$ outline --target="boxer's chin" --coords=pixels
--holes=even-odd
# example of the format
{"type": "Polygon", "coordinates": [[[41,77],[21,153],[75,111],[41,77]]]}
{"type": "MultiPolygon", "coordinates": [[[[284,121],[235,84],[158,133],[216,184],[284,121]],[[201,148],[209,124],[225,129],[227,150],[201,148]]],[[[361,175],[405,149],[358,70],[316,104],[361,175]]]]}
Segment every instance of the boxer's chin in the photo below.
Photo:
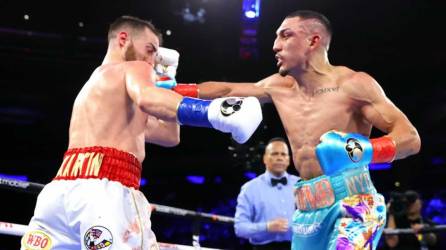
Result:
{"type": "Polygon", "coordinates": [[[282,67],[279,68],[279,73],[281,76],[285,76],[289,74],[289,70],[282,67]]]}

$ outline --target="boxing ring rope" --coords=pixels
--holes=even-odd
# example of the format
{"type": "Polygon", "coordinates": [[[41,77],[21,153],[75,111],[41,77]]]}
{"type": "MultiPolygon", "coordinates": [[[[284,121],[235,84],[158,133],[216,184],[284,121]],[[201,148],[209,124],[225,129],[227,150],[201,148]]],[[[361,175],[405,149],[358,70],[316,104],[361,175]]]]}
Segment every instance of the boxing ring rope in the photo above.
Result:
{"type": "MultiPolygon", "coordinates": [[[[189,217],[201,222],[203,220],[207,221],[234,224],[234,218],[230,217],[200,212],[156,204],[151,204],[152,212],[183,217],[189,217]]],[[[20,191],[37,194],[42,190],[44,186],[43,184],[4,178],[0,177],[0,188],[10,189],[11,190],[20,191]]],[[[200,247],[198,240],[199,230],[194,228],[192,238],[193,246],[189,246],[165,243],[159,243],[162,250],[176,249],[183,250],[195,249],[212,250],[211,248],[206,248],[200,247]]],[[[14,235],[19,236],[23,235],[27,227],[28,226],[7,222],[0,222],[0,234],[14,235]]],[[[385,228],[383,233],[387,235],[406,234],[414,234],[414,230],[410,228],[396,229],[385,228]]],[[[424,233],[446,231],[446,225],[437,225],[424,228],[418,231],[417,233],[424,233]]]]}
{"type": "MultiPolygon", "coordinates": [[[[414,230],[411,228],[403,228],[397,229],[399,228],[394,229],[386,228],[388,229],[384,229],[384,234],[389,235],[409,234],[414,234],[414,230]]],[[[419,233],[427,233],[434,232],[446,231],[446,225],[437,225],[435,226],[430,226],[422,229],[417,232],[419,233]]]]}
{"type": "MultiPolygon", "coordinates": [[[[233,223],[234,219],[230,217],[200,212],[151,203],[151,211],[157,213],[191,218],[201,221],[206,221],[226,223],[233,223]]],[[[16,191],[20,191],[28,193],[37,194],[46,186],[43,184],[25,181],[11,179],[0,177],[0,188],[2,188],[16,191]]],[[[214,250],[219,250],[214,248],[207,248],[199,246],[199,226],[194,225],[192,240],[192,246],[190,246],[158,242],[161,250],[189,250],[193,249],[214,250]]],[[[4,222],[0,221],[0,234],[3,234],[17,236],[22,236],[26,231],[27,227],[28,226],[9,222],[4,222]]],[[[195,222],[196,225],[198,221],[195,222]]]]}
{"type": "MultiPolygon", "coordinates": [[[[17,236],[21,236],[25,233],[27,229],[26,225],[17,224],[8,222],[4,222],[0,221],[0,234],[10,235],[17,236]]],[[[197,247],[183,245],[166,243],[158,242],[158,244],[161,250],[194,250],[198,249],[205,250],[218,250],[213,248],[197,247]]]]}
{"type": "MultiPolygon", "coordinates": [[[[212,214],[200,212],[178,208],[162,205],[151,203],[151,208],[153,212],[184,217],[198,218],[213,222],[230,223],[234,223],[234,218],[231,217],[212,214]]],[[[29,193],[37,194],[44,188],[44,184],[37,183],[11,179],[0,177],[0,188],[3,188],[18,191],[23,191],[29,193]]]]}

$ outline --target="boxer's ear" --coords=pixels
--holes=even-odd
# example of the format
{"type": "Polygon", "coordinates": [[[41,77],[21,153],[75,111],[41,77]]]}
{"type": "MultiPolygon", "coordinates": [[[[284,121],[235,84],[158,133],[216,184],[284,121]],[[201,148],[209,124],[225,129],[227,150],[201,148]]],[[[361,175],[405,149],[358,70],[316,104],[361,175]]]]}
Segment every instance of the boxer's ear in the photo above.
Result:
{"type": "Polygon", "coordinates": [[[310,47],[314,47],[318,45],[320,43],[321,37],[318,35],[312,35],[314,36],[310,36],[308,40],[309,44],[310,47]]]}
{"type": "Polygon", "coordinates": [[[124,47],[125,44],[128,39],[128,35],[129,36],[127,32],[122,31],[120,32],[119,32],[117,36],[118,38],[118,43],[120,47],[124,47]]]}

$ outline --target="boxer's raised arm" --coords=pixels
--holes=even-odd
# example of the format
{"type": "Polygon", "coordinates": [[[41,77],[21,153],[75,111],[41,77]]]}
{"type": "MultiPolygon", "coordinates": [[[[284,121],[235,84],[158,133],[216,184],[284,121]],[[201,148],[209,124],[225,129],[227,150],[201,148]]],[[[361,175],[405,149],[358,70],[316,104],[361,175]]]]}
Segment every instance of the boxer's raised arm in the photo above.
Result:
{"type": "Polygon", "coordinates": [[[209,81],[198,84],[198,97],[205,99],[212,99],[220,97],[233,96],[254,96],[258,98],[262,102],[270,102],[270,98],[262,84],[258,83],[241,83],[223,82],[209,81]]]}
{"type": "Polygon", "coordinates": [[[240,143],[246,142],[254,132],[262,120],[262,110],[259,102],[255,97],[241,98],[218,98],[214,100],[203,100],[195,98],[183,97],[173,91],[162,88],[154,87],[155,76],[154,71],[149,64],[141,62],[130,62],[126,74],[126,86],[128,94],[137,106],[143,111],[159,119],[172,122],[177,121],[182,125],[212,128],[227,133],[231,133],[233,138],[240,143]]]}
{"type": "Polygon", "coordinates": [[[197,85],[199,92],[199,97],[205,99],[211,99],[219,97],[228,96],[255,96],[263,103],[272,101],[270,94],[271,90],[275,88],[289,88],[295,86],[295,80],[291,77],[288,76],[284,77],[278,74],[274,74],[254,83],[242,83],[222,82],[210,81],[201,83],[197,85]]]}

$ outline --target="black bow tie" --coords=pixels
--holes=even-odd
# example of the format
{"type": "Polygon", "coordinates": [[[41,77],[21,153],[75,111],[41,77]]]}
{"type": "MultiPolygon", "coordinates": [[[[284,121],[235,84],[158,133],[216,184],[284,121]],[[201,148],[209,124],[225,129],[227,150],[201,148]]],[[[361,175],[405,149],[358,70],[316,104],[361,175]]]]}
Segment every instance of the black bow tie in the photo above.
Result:
{"type": "Polygon", "coordinates": [[[281,177],[283,178],[277,179],[271,178],[271,182],[272,186],[276,186],[279,183],[283,184],[281,185],[286,185],[287,183],[287,178],[285,177],[281,177]]]}

